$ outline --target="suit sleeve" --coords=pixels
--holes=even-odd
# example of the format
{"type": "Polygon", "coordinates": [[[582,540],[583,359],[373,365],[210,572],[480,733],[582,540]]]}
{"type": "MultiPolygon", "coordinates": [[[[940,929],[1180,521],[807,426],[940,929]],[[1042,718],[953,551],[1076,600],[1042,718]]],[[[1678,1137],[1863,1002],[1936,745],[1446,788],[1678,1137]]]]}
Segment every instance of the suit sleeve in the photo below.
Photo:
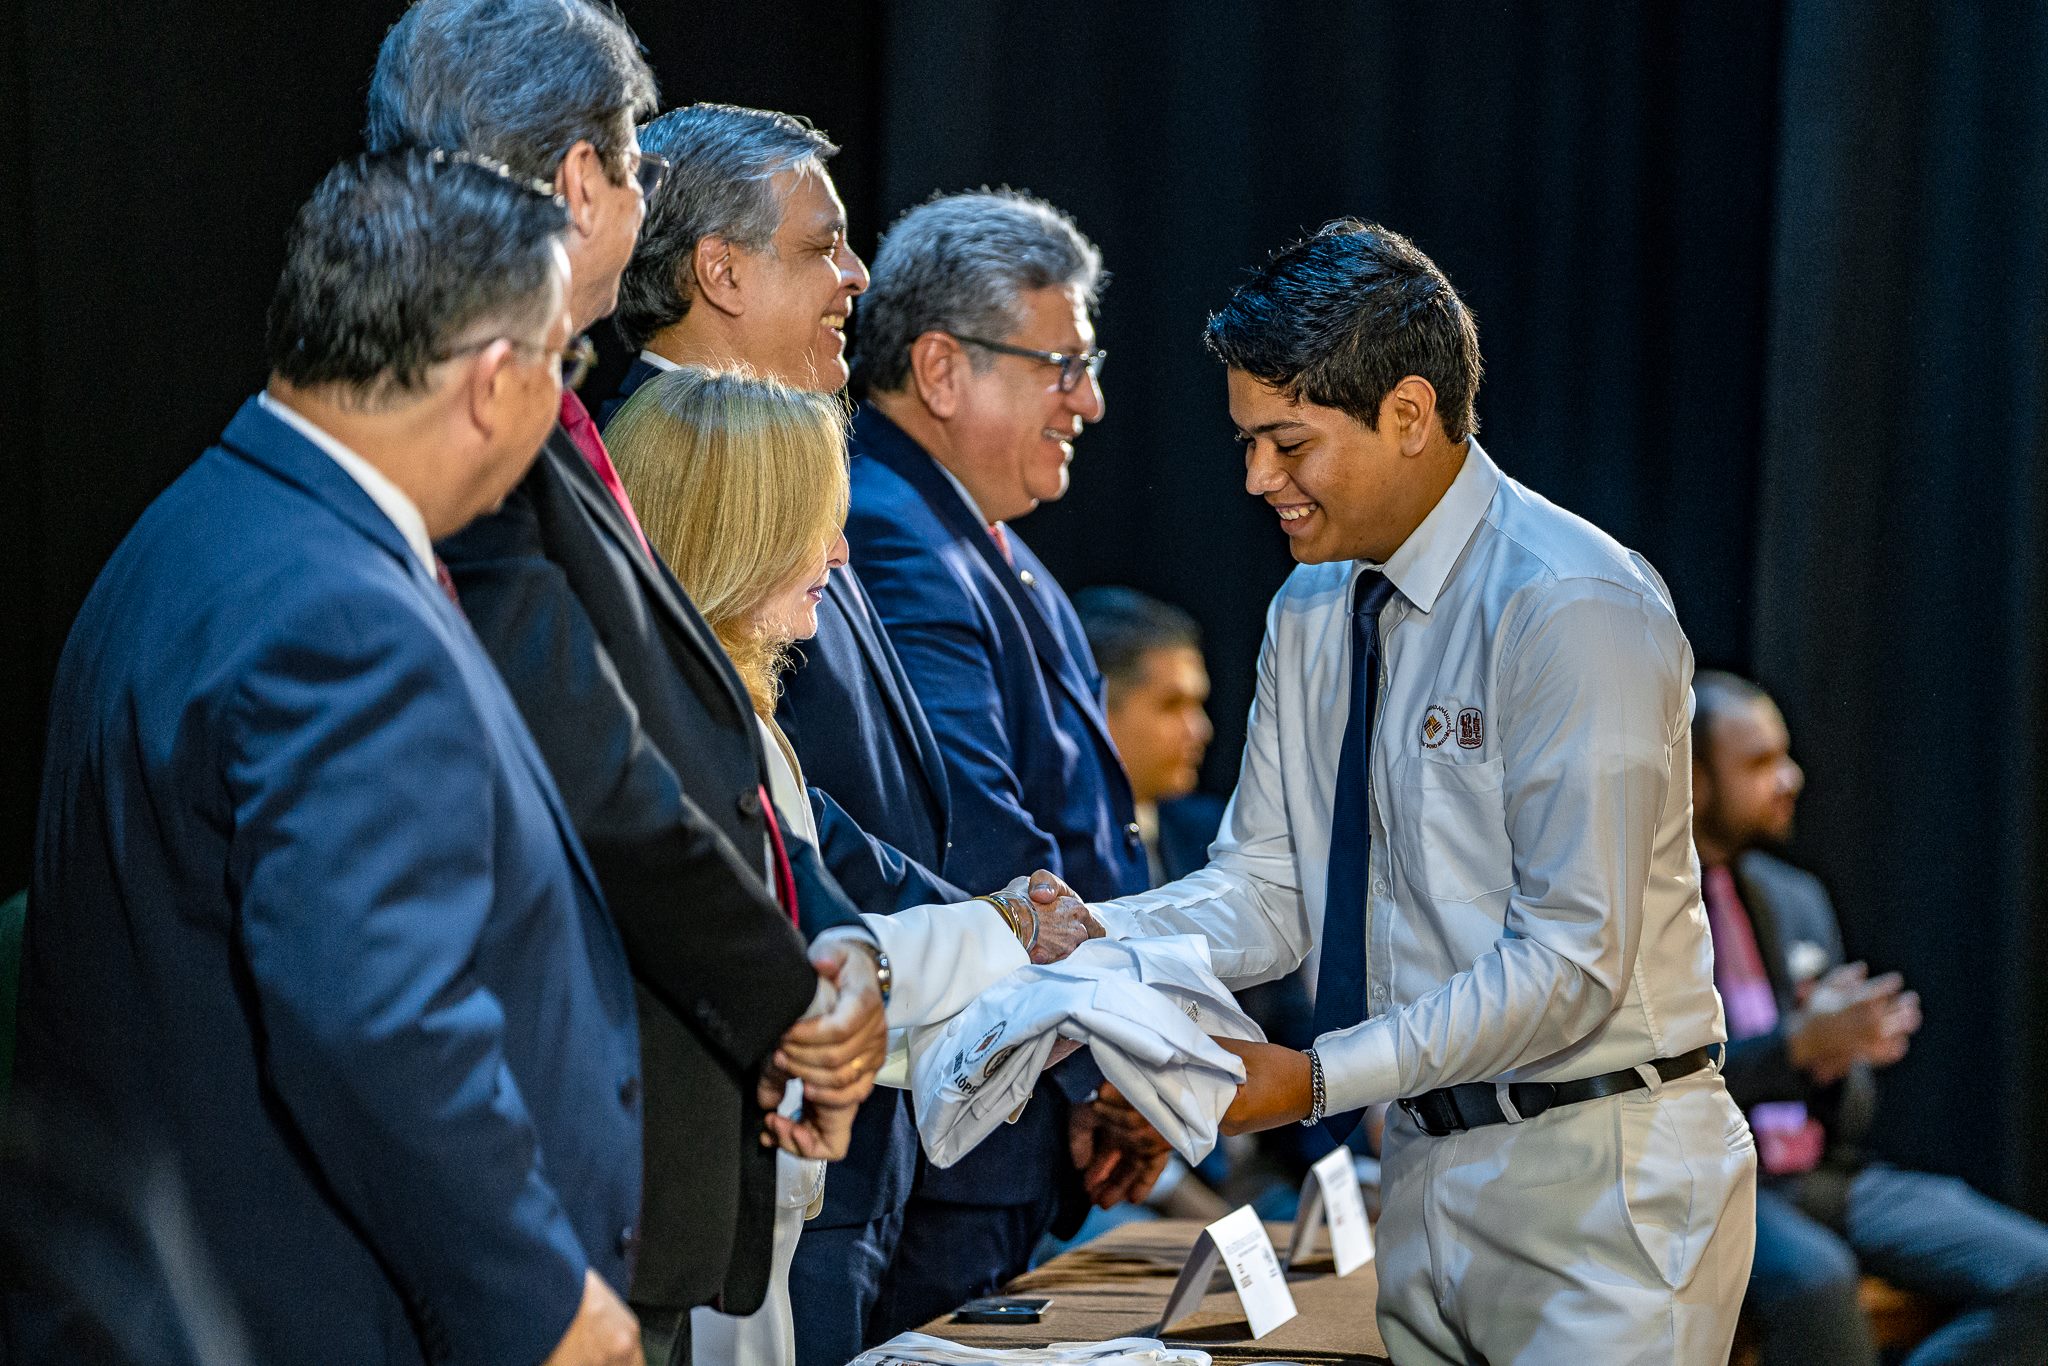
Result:
{"type": "Polygon", "coordinates": [[[957,903],[971,899],[972,894],[952,884],[917,861],[861,828],[828,794],[812,786],[809,794],[819,835],[821,855],[827,869],[854,904],[864,913],[884,914],[913,907],[957,903]]]}
{"type": "Polygon", "coordinates": [[[475,1362],[539,1361],[551,1351],[579,1305],[587,1257],[549,1182],[534,1126],[503,1052],[504,1009],[470,969],[501,889],[494,885],[491,747],[452,662],[419,624],[388,604],[321,604],[249,671],[227,713],[226,778],[235,813],[232,861],[249,982],[262,1023],[265,1073],[329,1188],[418,1309],[433,1316],[475,1362]],[[434,783],[393,781],[402,773],[434,773],[434,783]]]}
{"type": "MultiPolygon", "coordinates": [[[[1058,842],[1026,809],[1007,722],[1008,708],[994,655],[988,609],[952,576],[941,559],[907,532],[857,508],[847,527],[858,548],[854,565],[925,712],[945,764],[953,828],[962,833],[948,859],[948,871],[970,886],[998,887],[1037,868],[1063,872],[1058,842]]],[[[1044,688],[1034,667],[1028,686],[1044,688]]]]}
{"type": "Polygon", "coordinates": [[[522,487],[500,509],[445,544],[466,613],[497,664],[554,776],[600,881],[636,975],[743,1085],[752,1078],[784,1032],[809,1007],[817,982],[802,943],[765,882],[684,792],[677,773],[639,724],[638,712],[590,618],[561,569],[547,557],[531,503],[522,487]]]}

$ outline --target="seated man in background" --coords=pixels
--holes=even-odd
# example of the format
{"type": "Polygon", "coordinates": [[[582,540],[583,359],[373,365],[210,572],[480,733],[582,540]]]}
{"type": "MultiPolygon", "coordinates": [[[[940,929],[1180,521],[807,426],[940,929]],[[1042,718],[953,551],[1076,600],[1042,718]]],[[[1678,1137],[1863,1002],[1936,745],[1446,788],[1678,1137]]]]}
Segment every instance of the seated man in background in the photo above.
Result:
{"type": "Polygon", "coordinates": [[[496,506],[531,465],[560,403],[560,357],[574,335],[560,201],[480,165],[425,151],[345,162],[301,210],[269,316],[270,383],[146,512],[104,570],[75,624],[57,675],[26,944],[19,1091],[66,1152],[94,1152],[100,1179],[132,1183],[131,1232],[108,1247],[150,1247],[163,1264],[162,1294],[121,1275],[94,1239],[88,1201],[52,1202],[24,1285],[10,1273],[0,1337],[20,1362],[638,1363],[640,1339],[622,1302],[633,1259],[617,1235],[639,1216],[641,1160],[638,1046],[628,965],[564,806],[498,673],[448,595],[429,544],[496,506]]]}
{"type": "Polygon", "coordinates": [[[1873,1363],[1878,1359],[1857,1294],[1864,1270],[1961,1310],[1911,1355],[1911,1363],[2038,1361],[2048,1329],[2048,1228],[1975,1192],[1959,1180],[1867,1163],[1858,1148],[1872,1123],[1871,1069],[1899,1061],[1920,1021],[1919,1002],[1894,972],[1870,979],[1862,963],[1844,965],[1839,924],[1822,883],[1771,853],[1789,837],[1803,779],[1779,710],[1762,688],[1730,674],[1705,670],[1695,679],[1694,830],[1730,1041],[1724,1076],[1756,1133],[1760,1163],[1757,1244],[1747,1305],[1760,1322],[1764,1363],[1873,1363]]]}
{"type": "Polygon", "coordinates": [[[1211,690],[1197,624],[1184,610],[1127,587],[1091,587],[1074,594],[1074,605],[1105,680],[1107,726],[1130,780],[1134,806],[1154,886],[1165,884],[1204,866],[1224,809],[1222,799],[1196,791],[1200,767],[1214,731],[1204,708],[1211,690]]]}

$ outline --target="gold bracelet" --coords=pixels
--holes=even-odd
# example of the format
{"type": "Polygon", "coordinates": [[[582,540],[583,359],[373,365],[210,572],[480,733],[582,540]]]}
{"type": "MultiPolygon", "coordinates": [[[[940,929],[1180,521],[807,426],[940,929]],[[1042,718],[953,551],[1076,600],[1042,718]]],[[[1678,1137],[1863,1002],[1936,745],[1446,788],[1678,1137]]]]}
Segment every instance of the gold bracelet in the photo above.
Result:
{"type": "Polygon", "coordinates": [[[1012,934],[1022,944],[1024,937],[1018,921],[1005,900],[995,895],[982,895],[974,898],[988,903],[995,908],[1012,934]]]}

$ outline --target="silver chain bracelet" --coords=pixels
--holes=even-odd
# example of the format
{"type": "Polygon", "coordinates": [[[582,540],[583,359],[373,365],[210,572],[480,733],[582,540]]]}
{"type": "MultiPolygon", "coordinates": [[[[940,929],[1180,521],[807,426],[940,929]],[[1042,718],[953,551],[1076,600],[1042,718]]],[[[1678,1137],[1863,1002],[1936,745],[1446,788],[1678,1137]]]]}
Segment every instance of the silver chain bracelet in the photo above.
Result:
{"type": "Polygon", "coordinates": [[[1307,1050],[1311,1071],[1312,1104],[1308,1115],[1299,1122],[1303,1127],[1313,1127],[1321,1123],[1324,1116],[1326,1101],[1325,1079],[1322,1062],[1316,1049],[1312,1047],[1307,1050]]]}

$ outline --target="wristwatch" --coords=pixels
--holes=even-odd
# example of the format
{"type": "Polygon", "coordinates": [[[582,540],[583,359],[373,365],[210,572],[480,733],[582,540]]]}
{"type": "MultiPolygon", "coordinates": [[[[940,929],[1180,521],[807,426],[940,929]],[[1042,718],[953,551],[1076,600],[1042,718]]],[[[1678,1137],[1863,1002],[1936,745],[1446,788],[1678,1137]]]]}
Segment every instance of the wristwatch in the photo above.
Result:
{"type": "Polygon", "coordinates": [[[893,985],[893,972],[890,960],[878,943],[863,943],[862,947],[870,953],[875,962],[877,979],[881,1002],[885,1010],[890,1003],[893,985]]]}

